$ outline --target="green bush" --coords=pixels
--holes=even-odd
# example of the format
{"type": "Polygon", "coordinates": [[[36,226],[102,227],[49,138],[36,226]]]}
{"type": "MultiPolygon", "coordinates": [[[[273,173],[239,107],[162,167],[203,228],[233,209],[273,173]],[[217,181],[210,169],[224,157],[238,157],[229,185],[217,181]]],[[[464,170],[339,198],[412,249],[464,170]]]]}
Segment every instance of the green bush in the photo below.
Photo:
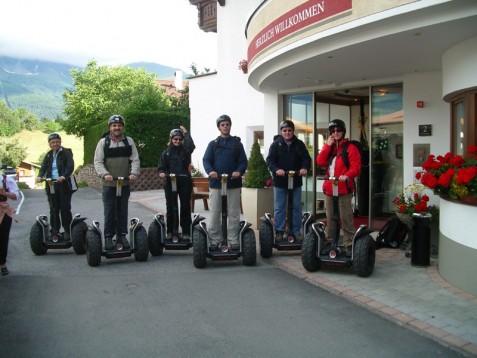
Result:
{"type": "Polygon", "coordinates": [[[245,188],[264,188],[267,181],[271,176],[266,163],[260,151],[260,146],[258,142],[255,142],[252,146],[250,156],[248,163],[247,173],[245,179],[245,188]]]}

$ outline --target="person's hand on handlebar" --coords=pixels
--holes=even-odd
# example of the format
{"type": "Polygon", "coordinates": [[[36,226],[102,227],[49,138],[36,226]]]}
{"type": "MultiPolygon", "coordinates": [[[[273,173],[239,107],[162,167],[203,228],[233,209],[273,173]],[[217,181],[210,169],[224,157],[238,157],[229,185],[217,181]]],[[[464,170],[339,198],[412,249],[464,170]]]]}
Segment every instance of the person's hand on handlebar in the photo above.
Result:
{"type": "Polygon", "coordinates": [[[276,175],[279,176],[285,176],[285,171],[283,169],[279,169],[276,171],[276,175]]]}
{"type": "Polygon", "coordinates": [[[209,173],[209,177],[211,177],[213,179],[218,179],[218,173],[214,171],[212,171],[209,173]]]}
{"type": "Polygon", "coordinates": [[[231,173],[233,174],[231,175],[232,179],[239,179],[241,177],[240,172],[235,171],[231,173]]]}
{"type": "Polygon", "coordinates": [[[137,176],[133,174],[130,174],[128,178],[130,181],[135,181],[137,178],[137,176]]]}

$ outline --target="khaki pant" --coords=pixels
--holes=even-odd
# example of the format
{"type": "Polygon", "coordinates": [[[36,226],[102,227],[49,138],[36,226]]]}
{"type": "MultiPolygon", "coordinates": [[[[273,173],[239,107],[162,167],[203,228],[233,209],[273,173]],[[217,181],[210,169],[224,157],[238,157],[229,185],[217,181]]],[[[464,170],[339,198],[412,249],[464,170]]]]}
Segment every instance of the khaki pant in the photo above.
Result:
{"type": "MultiPolygon", "coordinates": [[[[352,206],[352,199],[353,193],[343,195],[339,195],[339,208],[341,224],[341,227],[343,231],[343,242],[345,246],[350,245],[352,240],[352,238],[355,233],[356,229],[354,225],[352,206]]],[[[325,210],[327,219],[327,223],[325,235],[327,240],[333,240],[335,233],[335,228],[333,218],[334,213],[333,200],[333,196],[325,195],[324,200],[325,210]]]]}
{"type": "MultiPolygon", "coordinates": [[[[237,188],[233,189],[227,189],[227,207],[228,221],[227,230],[228,228],[227,236],[229,245],[234,244],[238,244],[238,233],[240,221],[240,206],[241,188],[237,188]]],[[[210,224],[208,229],[210,237],[211,244],[219,244],[222,240],[221,220],[222,204],[221,189],[212,189],[211,187],[209,197],[209,206],[211,214],[210,224]]]]}

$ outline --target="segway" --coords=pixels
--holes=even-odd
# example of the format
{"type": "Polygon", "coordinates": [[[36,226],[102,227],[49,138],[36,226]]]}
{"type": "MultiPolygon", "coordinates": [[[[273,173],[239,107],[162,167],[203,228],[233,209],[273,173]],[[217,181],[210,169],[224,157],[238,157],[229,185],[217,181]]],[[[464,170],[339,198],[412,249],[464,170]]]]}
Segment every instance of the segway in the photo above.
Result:
{"type": "MultiPolygon", "coordinates": [[[[66,249],[73,247],[74,252],[79,255],[85,254],[86,233],[88,229],[88,227],[85,221],[87,217],[82,217],[81,214],[76,214],[72,219],[70,226],[70,235],[69,237],[62,232],[57,233],[57,235],[51,235],[51,229],[47,215],[40,215],[36,217],[36,220],[30,231],[30,235],[29,239],[32,252],[36,255],[43,255],[47,253],[48,249],[66,249]]],[[[43,179],[49,187],[50,195],[53,196],[52,204],[55,210],[59,199],[55,191],[55,186],[56,180],[49,178],[43,179]]]]}
{"type": "MultiPolygon", "coordinates": [[[[319,270],[321,268],[321,264],[336,267],[355,267],[358,275],[362,277],[369,277],[373,271],[375,262],[375,242],[370,234],[372,231],[368,229],[366,225],[361,225],[355,233],[352,239],[352,248],[351,252],[347,252],[345,247],[339,245],[340,231],[339,200],[339,196],[333,196],[333,206],[334,210],[333,221],[328,225],[335,225],[335,235],[331,244],[327,243],[325,236],[325,231],[326,225],[322,222],[315,223],[311,225],[311,229],[307,234],[304,239],[301,251],[301,258],[303,266],[307,271],[312,272],[319,270]]],[[[327,180],[332,180],[335,186],[338,184],[338,179],[330,176],[327,180]]]]}
{"type": "Polygon", "coordinates": [[[173,213],[173,228],[172,237],[169,241],[166,237],[166,224],[164,219],[164,215],[159,213],[154,216],[154,218],[149,227],[148,234],[149,250],[152,256],[157,256],[162,255],[164,249],[169,250],[188,250],[192,245],[192,240],[183,241],[182,236],[179,232],[179,214],[178,203],[177,180],[179,176],[188,177],[184,174],[180,175],[173,174],[169,174],[171,182],[173,213]]]}
{"type": "MultiPolygon", "coordinates": [[[[287,224],[283,238],[285,239],[277,242],[274,230],[274,221],[270,213],[265,213],[263,217],[260,218],[261,222],[259,228],[260,254],[263,258],[269,258],[272,256],[273,248],[275,248],[279,251],[286,250],[300,250],[302,246],[302,241],[297,241],[293,233],[293,184],[295,171],[287,171],[288,181],[287,204],[287,224]]],[[[313,220],[313,216],[309,212],[305,212],[302,217],[302,226],[303,234],[306,234],[313,220]]]]}
{"type": "Polygon", "coordinates": [[[100,225],[98,221],[93,220],[92,225],[87,232],[86,239],[86,254],[88,264],[93,267],[101,265],[101,255],[108,259],[115,258],[128,257],[134,254],[135,261],[146,261],[149,254],[149,249],[146,229],[142,226],[142,222],[137,218],[131,219],[129,229],[128,236],[130,244],[130,248],[125,248],[120,238],[122,234],[120,226],[121,201],[122,191],[122,184],[124,177],[113,178],[116,182],[116,204],[115,209],[116,231],[116,235],[113,241],[113,249],[109,250],[103,249],[102,233],[100,229],[100,225]]]}
{"type": "Polygon", "coordinates": [[[239,248],[229,247],[227,229],[227,185],[228,175],[224,173],[221,177],[221,227],[222,239],[218,247],[214,250],[209,246],[210,238],[206,225],[204,217],[197,214],[194,215],[192,223],[193,263],[196,268],[204,268],[208,257],[213,261],[220,260],[235,260],[241,257],[245,266],[253,266],[256,262],[256,246],[255,233],[251,226],[247,221],[241,221],[239,225],[239,248]]]}

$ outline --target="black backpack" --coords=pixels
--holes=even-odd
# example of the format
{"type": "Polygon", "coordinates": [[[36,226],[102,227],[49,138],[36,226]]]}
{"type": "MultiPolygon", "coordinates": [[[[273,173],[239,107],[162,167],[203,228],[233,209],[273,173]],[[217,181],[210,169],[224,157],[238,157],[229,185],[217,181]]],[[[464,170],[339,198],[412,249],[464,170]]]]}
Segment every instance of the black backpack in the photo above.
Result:
{"type": "Polygon", "coordinates": [[[386,247],[395,248],[400,248],[404,241],[408,233],[407,227],[397,216],[393,216],[393,217],[389,219],[379,232],[376,238],[376,248],[386,247]]]}

